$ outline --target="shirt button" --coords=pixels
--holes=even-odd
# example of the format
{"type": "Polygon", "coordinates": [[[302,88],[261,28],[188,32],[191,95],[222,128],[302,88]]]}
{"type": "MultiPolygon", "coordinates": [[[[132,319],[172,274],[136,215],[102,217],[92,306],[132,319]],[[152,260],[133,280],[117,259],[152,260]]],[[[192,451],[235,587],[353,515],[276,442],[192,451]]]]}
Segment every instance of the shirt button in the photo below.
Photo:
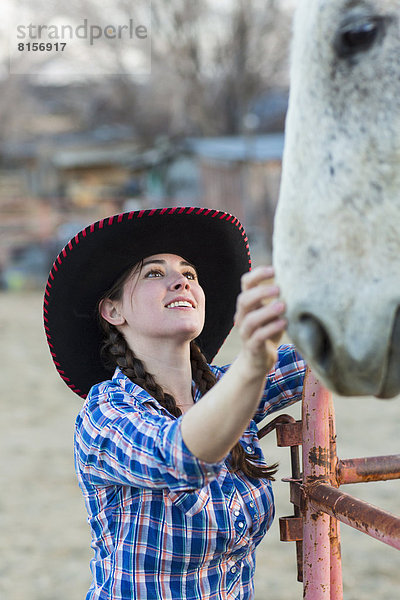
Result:
{"type": "Polygon", "coordinates": [[[246,448],[246,449],[248,453],[252,453],[253,451],[253,450],[252,446],[248,445],[246,448]]]}
{"type": "Polygon", "coordinates": [[[211,477],[215,474],[211,471],[207,471],[206,474],[208,477],[211,477]]]}
{"type": "Polygon", "coordinates": [[[236,516],[236,517],[240,516],[240,512],[239,510],[235,510],[234,512],[234,516],[236,516]]]}
{"type": "Polygon", "coordinates": [[[242,528],[244,527],[244,523],[243,522],[239,522],[238,525],[241,529],[242,528]]]}
{"type": "Polygon", "coordinates": [[[249,504],[250,507],[253,508],[254,508],[254,503],[252,500],[249,504]]]}
{"type": "Polygon", "coordinates": [[[236,573],[237,569],[238,568],[234,566],[234,567],[231,568],[231,573],[234,573],[232,574],[236,573]]]}

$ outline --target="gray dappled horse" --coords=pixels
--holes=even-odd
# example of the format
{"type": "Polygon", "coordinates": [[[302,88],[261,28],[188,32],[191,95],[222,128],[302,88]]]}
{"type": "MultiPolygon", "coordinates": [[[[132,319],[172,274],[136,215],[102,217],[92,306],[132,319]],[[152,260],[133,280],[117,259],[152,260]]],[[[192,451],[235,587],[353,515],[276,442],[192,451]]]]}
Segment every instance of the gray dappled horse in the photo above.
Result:
{"type": "Polygon", "coordinates": [[[288,308],[289,335],[324,383],[341,395],[375,395],[386,399],[400,393],[400,0],[299,0],[295,18],[292,50],[291,85],[281,188],[274,230],[274,261],[277,280],[288,308]]]}

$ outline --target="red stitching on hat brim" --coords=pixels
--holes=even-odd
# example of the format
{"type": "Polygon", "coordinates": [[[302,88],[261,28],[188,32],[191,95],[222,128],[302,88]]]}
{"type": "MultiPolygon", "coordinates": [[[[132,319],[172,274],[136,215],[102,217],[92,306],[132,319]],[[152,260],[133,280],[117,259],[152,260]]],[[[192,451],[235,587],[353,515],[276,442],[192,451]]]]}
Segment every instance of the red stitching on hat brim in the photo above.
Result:
{"type": "MultiPolygon", "coordinates": [[[[148,218],[154,215],[189,214],[193,213],[207,217],[225,220],[237,228],[241,232],[246,248],[246,253],[248,257],[249,271],[251,268],[251,260],[248,239],[245,235],[243,226],[237,218],[229,213],[215,209],[194,207],[184,207],[180,206],[171,208],[151,209],[121,213],[111,216],[107,219],[102,219],[89,225],[75,235],[61,251],[56,258],[50,271],[48,280],[45,289],[45,295],[43,309],[43,316],[49,348],[53,348],[51,333],[48,325],[47,310],[48,300],[52,286],[49,280],[54,281],[59,269],[58,265],[62,266],[62,262],[68,258],[69,253],[73,251],[75,246],[79,244],[82,237],[85,238],[89,235],[108,226],[121,223],[125,220],[130,220],[136,218],[142,218],[145,214],[148,218]]],[[[61,364],[57,360],[57,354],[50,350],[55,366],[60,376],[65,382],[71,390],[84,399],[88,395],[74,385],[61,368],[61,364]]],[[[223,340],[216,353],[217,354],[223,342],[223,340]]]]}

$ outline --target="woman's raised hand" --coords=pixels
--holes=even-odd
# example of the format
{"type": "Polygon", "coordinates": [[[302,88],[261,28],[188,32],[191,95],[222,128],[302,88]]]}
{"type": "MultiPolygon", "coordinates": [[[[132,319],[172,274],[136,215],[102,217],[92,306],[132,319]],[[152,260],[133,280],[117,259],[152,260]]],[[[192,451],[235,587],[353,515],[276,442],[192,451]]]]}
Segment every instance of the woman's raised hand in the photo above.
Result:
{"type": "Polygon", "coordinates": [[[182,435],[186,444],[196,457],[211,463],[222,460],[233,446],[240,438],[259,405],[265,386],[265,375],[272,367],[277,359],[276,345],[286,326],[286,320],[282,318],[285,308],[284,304],[278,301],[279,288],[271,282],[274,272],[272,267],[258,267],[242,277],[242,290],[238,297],[235,318],[242,341],[242,347],[236,359],[224,375],[182,418],[182,435]]]}
{"type": "Polygon", "coordinates": [[[274,274],[274,267],[260,266],[242,276],[241,283],[242,290],[238,297],[235,316],[235,323],[238,328],[242,342],[241,352],[249,362],[249,368],[264,371],[269,371],[277,360],[277,345],[287,325],[287,321],[283,317],[285,307],[284,303],[278,300],[280,290],[272,281],[274,274]]]}

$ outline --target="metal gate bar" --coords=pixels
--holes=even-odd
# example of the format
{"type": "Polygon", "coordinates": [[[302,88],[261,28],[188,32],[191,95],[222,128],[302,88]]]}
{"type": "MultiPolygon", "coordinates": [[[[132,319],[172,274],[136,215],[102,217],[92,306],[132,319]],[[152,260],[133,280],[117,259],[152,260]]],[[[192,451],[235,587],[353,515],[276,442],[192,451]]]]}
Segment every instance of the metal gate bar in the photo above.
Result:
{"type": "Polygon", "coordinates": [[[400,477],[400,454],[384,456],[357,458],[353,459],[339,460],[336,469],[336,477],[339,485],[371,481],[376,481],[396,479],[400,477]]]}
{"type": "Polygon", "coordinates": [[[323,388],[312,372],[308,369],[303,392],[302,421],[296,421],[288,415],[282,415],[259,431],[259,438],[276,428],[278,445],[291,447],[292,477],[284,480],[290,482],[290,499],[294,506],[294,515],[280,518],[281,541],[296,541],[298,569],[298,580],[303,582],[303,599],[308,600],[343,600],[339,521],[344,523],[400,550],[400,517],[394,515],[336,489],[343,484],[394,479],[400,478],[400,455],[369,457],[341,460],[337,457],[334,407],[331,393],[323,388]],[[303,447],[302,459],[303,473],[299,472],[299,445],[303,447]]]}
{"type": "Polygon", "coordinates": [[[312,373],[308,372],[306,376],[305,388],[308,392],[304,394],[302,411],[303,433],[303,484],[301,488],[302,493],[303,533],[303,596],[305,600],[342,599],[341,584],[336,597],[331,597],[331,572],[330,568],[331,556],[331,521],[329,515],[314,508],[304,491],[318,482],[327,482],[331,479],[330,430],[331,397],[329,392],[320,386],[312,373]]]}
{"type": "Polygon", "coordinates": [[[315,511],[321,511],[358,530],[395,548],[400,550],[400,518],[373,505],[356,498],[337,489],[327,484],[321,483],[313,483],[307,487],[307,498],[315,511]]]}
{"type": "MultiPolygon", "coordinates": [[[[303,517],[303,599],[308,600],[343,600],[340,549],[338,520],[400,550],[400,518],[337,489],[341,483],[353,483],[365,481],[400,478],[400,455],[351,459],[339,461],[337,457],[334,410],[331,393],[321,385],[311,371],[308,371],[304,387],[302,417],[303,477],[297,497],[303,517]],[[330,573],[329,584],[327,580],[327,569],[330,573]],[[327,532],[327,518],[330,525],[327,532]],[[324,562],[325,566],[318,564],[324,562]]],[[[296,483],[292,482],[292,487],[296,487],[296,483]]]]}
{"type": "MultiPolygon", "coordinates": [[[[342,568],[341,555],[340,532],[340,523],[336,518],[330,517],[330,599],[341,600],[343,596],[342,568]]],[[[337,477],[336,477],[338,461],[336,443],[336,427],[334,407],[332,395],[330,393],[329,402],[329,422],[330,478],[333,486],[338,486],[337,477]]]]}

